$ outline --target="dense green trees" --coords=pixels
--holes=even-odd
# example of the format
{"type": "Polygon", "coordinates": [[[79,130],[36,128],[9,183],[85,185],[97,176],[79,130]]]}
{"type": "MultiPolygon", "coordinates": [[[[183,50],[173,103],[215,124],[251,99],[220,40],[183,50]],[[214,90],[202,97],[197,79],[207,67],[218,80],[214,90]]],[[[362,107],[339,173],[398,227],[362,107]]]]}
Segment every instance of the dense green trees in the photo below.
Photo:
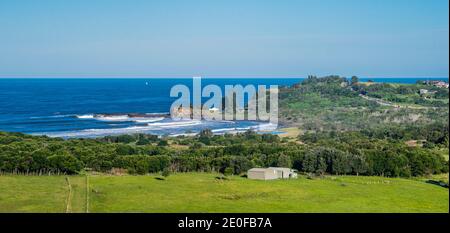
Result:
{"type": "Polygon", "coordinates": [[[361,132],[343,132],[306,134],[298,138],[307,144],[300,144],[289,142],[281,142],[277,136],[268,136],[250,132],[233,135],[208,135],[209,140],[209,146],[180,148],[176,147],[159,145],[161,141],[171,140],[171,144],[188,145],[197,143],[206,136],[202,134],[196,137],[182,137],[153,140],[154,144],[136,145],[142,139],[136,136],[124,137],[117,137],[127,141],[134,137],[134,141],[127,143],[116,143],[109,139],[79,139],[63,140],[44,137],[33,137],[18,134],[0,133],[0,172],[35,172],[39,173],[58,172],[73,174],[86,169],[103,172],[107,172],[114,168],[126,169],[130,174],[140,174],[161,172],[166,169],[176,172],[203,171],[230,172],[237,174],[245,173],[249,169],[253,167],[265,167],[272,166],[291,167],[300,171],[319,174],[347,174],[362,175],[399,176],[418,176],[444,172],[448,172],[448,163],[441,155],[433,153],[433,149],[417,147],[409,147],[403,141],[381,138],[372,138],[361,132]]]}
{"type": "Polygon", "coordinates": [[[170,158],[164,155],[158,156],[136,155],[129,155],[125,156],[120,156],[115,158],[113,162],[114,163],[114,167],[123,168],[127,169],[129,173],[145,174],[146,173],[155,173],[163,170],[169,166],[170,158]]]}
{"type": "MultiPolygon", "coordinates": [[[[343,133],[334,133],[334,137],[330,138],[329,134],[323,133],[315,134],[315,138],[308,134],[299,138],[321,147],[310,152],[307,156],[313,157],[323,157],[327,164],[326,172],[333,174],[361,174],[387,176],[402,176],[406,177],[411,176],[417,176],[444,172],[448,172],[448,162],[441,156],[433,151],[426,148],[408,146],[402,141],[397,141],[390,139],[371,139],[362,133],[354,132],[347,132],[343,133]],[[327,145],[329,149],[320,146],[327,145]]],[[[318,162],[316,160],[316,167],[318,162]]]]}
{"type": "Polygon", "coordinates": [[[292,164],[291,159],[288,155],[284,154],[279,154],[277,160],[277,164],[275,164],[279,167],[290,167],[288,168],[292,167],[292,164]]]}

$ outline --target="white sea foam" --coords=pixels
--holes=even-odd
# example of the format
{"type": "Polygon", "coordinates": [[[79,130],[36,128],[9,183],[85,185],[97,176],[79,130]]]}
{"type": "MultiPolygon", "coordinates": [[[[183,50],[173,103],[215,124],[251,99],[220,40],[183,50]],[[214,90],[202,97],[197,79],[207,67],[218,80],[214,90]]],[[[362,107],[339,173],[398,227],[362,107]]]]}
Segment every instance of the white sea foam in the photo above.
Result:
{"type": "Polygon", "coordinates": [[[103,129],[88,129],[76,131],[62,132],[56,132],[44,133],[42,134],[47,135],[50,137],[93,137],[109,135],[129,134],[136,133],[140,133],[152,130],[160,130],[170,128],[174,128],[194,126],[203,123],[200,121],[180,121],[178,122],[150,123],[145,126],[132,126],[123,128],[103,129]]]}
{"type": "Polygon", "coordinates": [[[234,124],[237,122],[230,120],[205,120],[204,121],[208,122],[212,122],[227,123],[234,124]]]}
{"type": "Polygon", "coordinates": [[[128,115],[121,115],[107,116],[98,115],[94,116],[95,119],[103,121],[132,121],[128,115]]]}
{"type": "Polygon", "coordinates": [[[244,132],[248,130],[261,131],[271,131],[277,129],[277,125],[271,123],[267,123],[265,124],[260,124],[253,126],[245,127],[241,127],[223,128],[216,129],[210,130],[214,133],[229,132],[229,131],[238,132],[244,132]]]}
{"type": "Polygon", "coordinates": [[[147,123],[161,121],[165,119],[164,117],[159,117],[149,118],[139,117],[135,117],[137,118],[132,118],[131,117],[132,121],[139,123],[147,123]]]}
{"type": "Polygon", "coordinates": [[[133,122],[137,124],[120,128],[89,129],[72,131],[58,132],[53,132],[41,133],[53,137],[97,137],[109,135],[114,135],[140,133],[161,134],[165,133],[172,136],[183,135],[195,135],[200,128],[197,126],[202,125],[202,128],[207,128],[211,129],[213,133],[219,134],[230,133],[237,133],[244,132],[248,130],[261,131],[268,131],[276,129],[276,125],[269,123],[260,123],[254,122],[256,125],[237,127],[231,127],[227,128],[227,126],[233,126],[229,123],[238,124],[238,122],[228,121],[211,121],[189,120],[174,121],[159,115],[153,117],[149,114],[134,117],[127,114],[119,115],[85,114],[83,115],[71,115],[81,119],[93,119],[107,122],[110,125],[115,122],[133,122]],[[195,133],[182,133],[179,131],[184,131],[186,130],[195,131],[195,133]]]}
{"type": "Polygon", "coordinates": [[[94,118],[94,115],[92,114],[87,114],[83,115],[76,115],[76,118],[83,119],[90,119],[94,118]]]}
{"type": "Polygon", "coordinates": [[[144,113],[147,115],[167,115],[171,113],[169,112],[162,112],[158,113],[144,113]]]}
{"type": "Polygon", "coordinates": [[[44,134],[49,136],[50,137],[94,137],[99,136],[114,135],[123,134],[138,133],[149,129],[146,127],[140,127],[134,126],[132,127],[121,128],[107,129],[88,129],[76,131],[63,132],[51,133],[44,133],[44,134]]]}
{"type": "Polygon", "coordinates": [[[194,136],[198,134],[199,133],[183,133],[179,134],[175,134],[169,135],[171,137],[186,136],[194,136]]]}
{"type": "Polygon", "coordinates": [[[235,131],[238,129],[236,128],[219,128],[221,129],[216,129],[210,130],[214,133],[225,132],[231,131],[235,131]]]}
{"type": "Polygon", "coordinates": [[[147,124],[149,127],[164,128],[184,127],[189,126],[198,125],[203,123],[200,121],[192,120],[189,121],[179,121],[167,122],[155,123],[151,123],[147,124]]]}
{"type": "MultiPolygon", "coordinates": [[[[123,122],[129,121],[133,121],[139,123],[146,123],[160,121],[164,119],[164,117],[131,117],[128,115],[103,115],[99,114],[99,115],[90,114],[87,114],[83,115],[75,115],[77,118],[82,119],[95,119],[101,121],[123,122]]],[[[147,114],[150,116],[153,114],[147,114]]]]}
{"type": "Polygon", "coordinates": [[[276,130],[277,128],[277,124],[269,123],[264,123],[266,124],[261,124],[254,126],[250,127],[253,129],[257,131],[269,131],[276,130]]]}

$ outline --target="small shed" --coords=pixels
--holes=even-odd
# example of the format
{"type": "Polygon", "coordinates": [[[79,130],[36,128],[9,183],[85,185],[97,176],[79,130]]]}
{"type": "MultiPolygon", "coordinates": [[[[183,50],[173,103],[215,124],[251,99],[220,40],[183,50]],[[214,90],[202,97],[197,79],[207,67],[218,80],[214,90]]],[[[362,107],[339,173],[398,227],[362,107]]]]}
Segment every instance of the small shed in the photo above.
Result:
{"type": "Polygon", "coordinates": [[[266,180],[281,179],[297,178],[297,173],[293,170],[289,168],[277,167],[271,167],[267,168],[253,168],[247,171],[247,178],[252,179],[266,180]]]}
{"type": "Polygon", "coordinates": [[[265,180],[269,180],[278,179],[278,175],[276,171],[272,169],[262,168],[253,168],[247,171],[247,178],[252,179],[265,180]]]}
{"type": "Polygon", "coordinates": [[[278,178],[282,179],[297,178],[297,173],[293,170],[289,168],[279,167],[270,167],[267,169],[272,169],[276,171],[277,173],[278,178]]]}

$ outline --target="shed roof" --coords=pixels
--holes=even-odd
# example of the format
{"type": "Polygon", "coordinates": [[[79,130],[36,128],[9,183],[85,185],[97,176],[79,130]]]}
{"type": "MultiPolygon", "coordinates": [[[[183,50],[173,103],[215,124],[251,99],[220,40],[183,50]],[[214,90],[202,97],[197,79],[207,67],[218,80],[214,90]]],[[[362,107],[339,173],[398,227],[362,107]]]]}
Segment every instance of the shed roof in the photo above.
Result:
{"type": "Polygon", "coordinates": [[[290,168],[280,167],[269,167],[269,169],[277,170],[290,171],[292,170],[290,168]]]}
{"type": "Polygon", "coordinates": [[[253,168],[248,171],[250,171],[261,172],[265,172],[269,170],[266,168],[253,168]]]}

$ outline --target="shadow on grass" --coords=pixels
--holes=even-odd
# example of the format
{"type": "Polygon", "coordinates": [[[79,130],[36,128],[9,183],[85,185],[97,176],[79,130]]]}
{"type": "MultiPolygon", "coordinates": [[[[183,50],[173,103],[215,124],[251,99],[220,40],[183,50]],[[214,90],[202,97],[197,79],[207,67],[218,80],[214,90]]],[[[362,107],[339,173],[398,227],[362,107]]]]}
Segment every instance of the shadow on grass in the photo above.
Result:
{"type": "Polygon", "coordinates": [[[427,180],[426,183],[437,185],[448,189],[449,188],[449,184],[446,183],[441,181],[431,180],[427,180]]]}
{"type": "Polygon", "coordinates": [[[216,176],[215,179],[218,180],[228,180],[228,178],[224,176],[216,176]]]}

